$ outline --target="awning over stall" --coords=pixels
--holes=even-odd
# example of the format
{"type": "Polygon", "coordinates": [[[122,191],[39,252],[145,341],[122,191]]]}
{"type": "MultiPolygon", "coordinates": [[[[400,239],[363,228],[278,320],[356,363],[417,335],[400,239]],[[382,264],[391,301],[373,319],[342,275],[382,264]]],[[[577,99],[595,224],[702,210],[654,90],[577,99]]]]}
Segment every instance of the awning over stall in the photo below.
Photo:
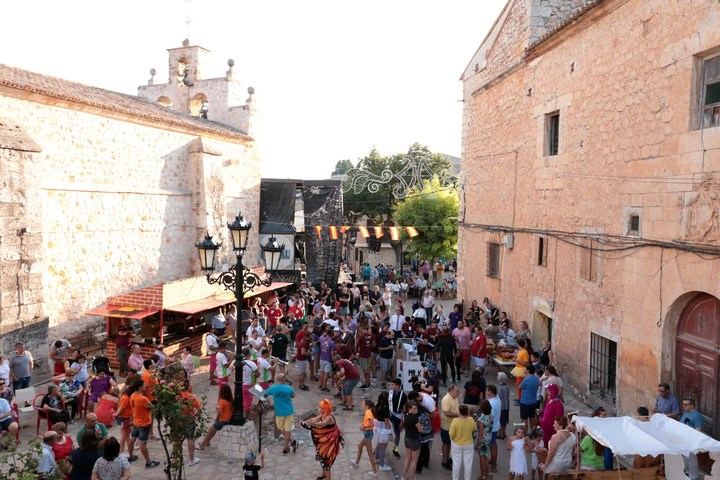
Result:
{"type": "Polygon", "coordinates": [[[189,302],[165,308],[168,311],[182,313],[190,315],[220,307],[235,302],[234,294],[228,293],[227,294],[210,297],[189,302]]]}
{"type": "Polygon", "coordinates": [[[575,416],[573,420],[579,429],[584,429],[591,437],[604,446],[609,448],[617,455],[645,455],[657,456],[663,454],[677,454],[686,455],[699,452],[720,452],[720,442],[686,425],[661,414],[654,414],[648,422],[643,422],[631,417],[620,417],[598,418],[575,416]]]}
{"type": "Polygon", "coordinates": [[[142,319],[159,312],[159,309],[149,308],[144,308],[127,306],[111,305],[105,304],[88,311],[83,314],[86,316],[102,316],[118,318],[136,319],[137,320],[142,319]]]}

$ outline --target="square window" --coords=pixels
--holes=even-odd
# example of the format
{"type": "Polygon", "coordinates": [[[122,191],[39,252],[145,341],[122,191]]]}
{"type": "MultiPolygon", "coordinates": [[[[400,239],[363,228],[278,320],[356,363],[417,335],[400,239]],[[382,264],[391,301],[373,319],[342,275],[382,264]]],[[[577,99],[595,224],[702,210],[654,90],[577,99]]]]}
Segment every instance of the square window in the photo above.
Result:
{"type": "Polygon", "coordinates": [[[499,278],[500,274],[500,244],[496,243],[487,243],[487,264],[486,275],[493,278],[499,278]]]}
{"type": "Polygon", "coordinates": [[[554,156],[559,154],[559,128],[560,112],[555,112],[550,114],[546,115],[545,122],[545,156],[554,156]]]}

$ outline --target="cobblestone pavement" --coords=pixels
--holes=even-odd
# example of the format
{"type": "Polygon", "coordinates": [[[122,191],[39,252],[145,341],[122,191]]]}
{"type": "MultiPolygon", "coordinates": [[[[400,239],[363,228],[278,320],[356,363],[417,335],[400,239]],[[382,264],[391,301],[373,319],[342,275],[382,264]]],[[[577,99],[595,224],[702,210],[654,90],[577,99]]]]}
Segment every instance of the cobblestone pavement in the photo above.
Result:
{"type": "MultiPolygon", "coordinates": [[[[265,467],[260,474],[260,478],[312,479],[321,473],[319,465],[314,459],[315,451],[308,430],[299,426],[300,418],[313,412],[319,401],[327,396],[318,390],[317,382],[309,382],[310,390],[305,392],[297,390],[295,399],[296,425],[293,435],[299,442],[298,452],[281,455],[282,443],[273,437],[274,418],[271,411],[263,416],[262,448],[265,455],[265,467]]],[[[345,438],[345,446],[332,469],[333,479],[357,479],[370,478],[367,473],[371,468],[366,455],[362,458],[359,469],[350,464],[354,459],[361,436],[359,429],[362,416],[358,409],[352,412],[336,410],[336,418],[345,438]]],[[[235,460],[230,460],[219,455],[215,444],[196,454],[201,462],[186,469],[186,479],[207,479],[219,474],[226,478],[242,478],[242,462],[235,460]]],[[[211,415],[215,414],[217,398],[217,387],[208,385],[208,369],[206,359],[192,378],[193,392],[199,396],[206,396],[208,409],[211,415]]],[[[415,477],[421,479],[451,479],[451,473],[440,465],[440,439],[438,434],[433,442],[430,468],[415,477]]],[[[132,479],[166,479],[162,466],[146,470],[141,459],[132,465],[132,479]]],[[[392,446],[388,446],[387,456],[394,471],[378,473],[380,479],[393,479],[400,478],[403,457],[396,459],[391,453],[392,446]]],[[[496,480],[507,476],[508,456],[503,444],[499,444],[498,472],[493,476],[496,480]]],[[[35,415],[25,415],[21,440],[26,441],[35,433],[35,415]]],[[[151,458],[163,462],[164,456],[161,441],[148,441],[151,458]]],[[[579,410],[583,412],[589,409],[576,400],[566,397],[566,411],[579,410]]],[[[381,390],[379,382],[373,380],[372,386],[365,392],[370,398],[376,399],[381,390]]],[[[493,383],[498,369],[493,366],[488,368],[486,376],[489,384],[493,383]]],[[[82,425],[82,421],[76,421],[68,430],[74,439],[82,425]]],[[[511,422],[519,420],[519,408],[511,405],[511,422]]],[[[475,456],[472,478],[478,478],[478,460],[475,456]]],[[[119,436],[119,427],[113,426],[110,430],[111,435],[119,436]]],[[[356,404],[362,394],[362,390],[355,388],[356,404]]],[[[462,382],[468,381],[468,377],[463,375],[462,382]]],[[[441,398],[447,389],[441,388],[441,398]]],[[[404,446],[399,450],[404,457],[404,446]]]]}

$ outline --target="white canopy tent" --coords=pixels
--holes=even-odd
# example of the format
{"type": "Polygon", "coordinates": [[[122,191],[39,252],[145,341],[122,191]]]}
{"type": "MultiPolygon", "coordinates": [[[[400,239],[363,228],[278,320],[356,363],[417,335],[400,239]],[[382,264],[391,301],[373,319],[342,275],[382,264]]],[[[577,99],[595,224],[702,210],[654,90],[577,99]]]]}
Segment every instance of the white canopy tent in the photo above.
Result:
{"type": "Polygon", "coordinates": [[[609,448],[617,455],[648,455],[655,456],[663,454],[673,454],[686,455],[690,453],[707,452],[720,452],[720,442],[684,424],[660,414],[654,414],[648,422],[643,422],[631,417],[620,417],[598,418],[575,416],[573,420],[578,428],[584,430],[598,442],[604,446],[609,448]]]}

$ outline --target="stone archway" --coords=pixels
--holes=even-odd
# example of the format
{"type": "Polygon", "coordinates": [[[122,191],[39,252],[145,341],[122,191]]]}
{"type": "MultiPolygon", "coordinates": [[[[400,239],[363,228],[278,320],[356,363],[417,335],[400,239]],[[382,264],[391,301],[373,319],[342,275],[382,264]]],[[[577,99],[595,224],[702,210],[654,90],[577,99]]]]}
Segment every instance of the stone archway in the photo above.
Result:
{"type": "Polygon", "coordinates": [[[675,340],[674,368],[675,388],[678,397],[691,396],[696,399],[697,405],[705,420],[705,431],[717,438],[720,434],[720,349],[720,300],[710,294],[698,292],[687,300],[678,317],[675,340]]]}

